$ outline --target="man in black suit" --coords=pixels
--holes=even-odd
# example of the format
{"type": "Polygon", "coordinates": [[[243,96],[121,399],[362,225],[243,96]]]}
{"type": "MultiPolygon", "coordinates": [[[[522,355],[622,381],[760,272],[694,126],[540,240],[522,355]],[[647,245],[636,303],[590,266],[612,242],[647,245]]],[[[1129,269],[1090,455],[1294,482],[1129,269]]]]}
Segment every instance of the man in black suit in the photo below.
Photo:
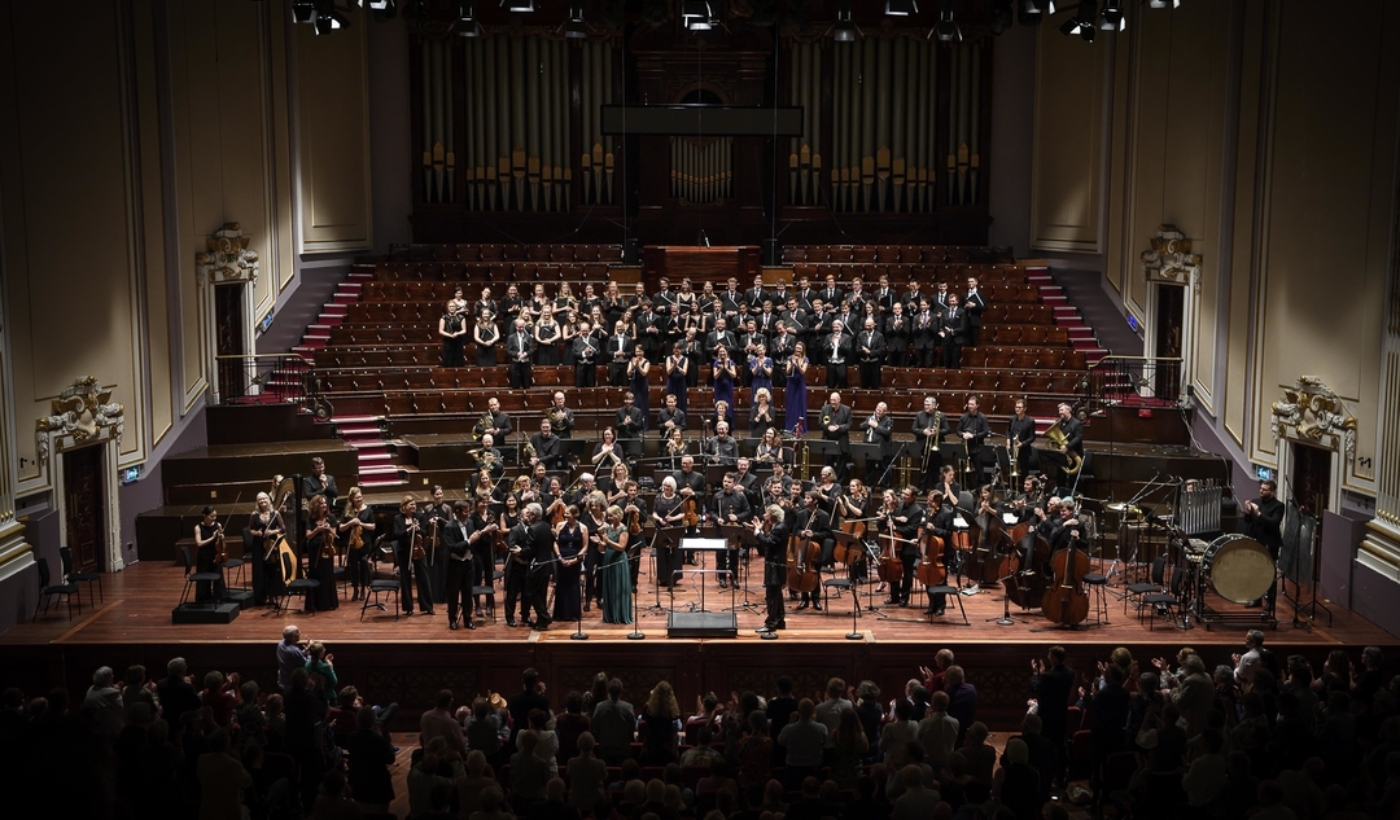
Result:
{"type": "Polygon", "coordinates": [[[663,440],[669,438],[672,429],[686,430],[686,417],[684,412],[677,407],[677,400],[675,394],[668,393],[665,397],[665,406],[658,412],[657,429],[663,440]]]}
{"type": "Polygon", "coordinates": [[[929,396],[924,398],[923,409],[916,414],[913,425],[913,429],[921,471],[920,489],[925,492],[933,488],[941,471],[942,461],[940,446],[949,431],[946,417],[938,408],[938,403],[935,397],[929,396]]]}
{"type": "Polygon", "coordinates": [[[655,312],[652,300],[648,299],[642,302],[641,310],[635,318],[634,323],[637,340],[643,347],[647,360],[653,364],[660,364],[665,346],[665,329],[663,318],[655,312]]]}
{"type": "Polygon", "coordinates": [[[727,289],[720,294],[721,310],[727,321],[733,326],[737,327],[737,323],[748,313],[748,304],[743,292],[739,291],[737,278],[731,276],[727,282],[727,289]]]}
{"type": "MultiPolygon", "coordinates": [[[[794,526],[794,532],[801,537],[803,542],[814,542],[820,546],[819,566],[829,562],[834,552],[835,541],[832,535],[832,511],[822,506],[823,499],[820,491],[812,490],[803,495],[804,508],[797,513],[794,526]]],[[[819,589],[811,592],[803,592],[797,610],[803,610],[810,606],[821,612],[821,593],[819,589]]]]}
{"type": "Polygon", "coordinates": [[[561,439],[567,439],[572,437],[572,431],[575,426],[575,419],[573,411],[566,407],[566,395],[561,391],[557,391],[553,394],[551,407],[546,410],[546,418],[550,420],[552,425],[552,432],[561,439]]]}
{"type": "Polygon", "coordinates": [[[685,499],[702,497],[706,490],[706,481],[703,473],[694,470],[694,460],[691,455],[682,456],[680,469],[672,474],[672,478],[676,481],[678,492],[685,499]]]}
{"type": "Polygon", "coordinates": [[[755,537],[764,560],[764,579],[766,614],[763,627],[755,631],[761,634],[774,632],[785,628],[784,591],[787,581],[786,550],[788,535],[785,512],[782,507],[775,504],[765,508],[761,519],[755,519],[755,537]]]}
{"type": "MultiPolygon", "coordinates": [[[[924,521],[925,513],[912,487],[906,487],[900,492],[898,504],[891,518],[895,535],[901,540],[896,543],[896,548],[906,570],[916,567],[919,560],[920,546],[918,542],[918,532],[924,521]]],[[[915,572],[906,571],[897,585],[892,585],[891,596],[885,603],[893,605],[907,606],[910,600],[915,572]]]]}
{"type": "Polygon", "coordinates": [[[507,338],[505,344],[506,357],[509,363],[508,372],[509,386],[513,389],[525,389],[532,386],[532,373],[531,368],[535,346],[534,338],[526,331],[526,324],[523,319],[517,319],[514,324],[514,330],[507,338]]]}
{"type": "Polygon", "coordinates": [[[877,404],[874,412],[862,426],[861,432],[864,443],[880,445],[879,456],[867,464],[866,484],[874,487],[884,470],[886,461],[890,454],[890,447],[893,429],[892,425],[893,419],[889,413],[887,403],[882,401],[877,404]]]}
{"type": "Polygon", "coordinates": [[[915,280],[911,280],[909,284],[909,289],[900,297],[900,301],[904,303],[906,307],[906,311],[913,314],[920,310],[920,305],[925,299],[925,295],[920,291],[921,285],[915,280]]]}
{"type": "Polygon", "coordinates": [[[748,315],[755,316],[761,312],[764,302],[769,300],[769,296],[764,288],[762,275],[754,276],[753,287],[743,293],[748,315]]]}
{"type": "Polygon", "coordinates": [[[745,320],[745,331],[740,335],[739,342],[742,352],[740,361],[745,383],[751,383],[753,376],[753,372],[750,366],[750,359],[755,356],[760,349],[766,350],[767,344],[767,336],[758,330],[756,320],[751,317],[745,320]]]}
{"type": "Polygon", "coordinates": [[[1028,476],[1034,462],[1034,451],[1033,444],[1036,437],[1036,424],[1034,419],[1027,414],[1025,400],[1017,399],[1014,405],[1014,415],[1008,422],[1007,436],[1008,458],[1013,450],[1016,452],[1016,469],[1019,477],[1023,478],[1028,476]]]}
{"type": "Polygon", "coordinates": [[[583,321],[579,326],[579,332],[572,342],[572,350],[575,362],[575,387],[597,387],[597,361],[599,353],[599,343],[597,337],[591,333],[591,327],[589,323],[583,321]]]}
{"type": "Polygon", "coordinates": [[[543,419],[540,425],[540,432],[531,436],[530,443],[535,451],[535,457],[531,459],[531,466],[542,462],[550,471],[562,471],[568,468],[560,437],[553,434],[551,422],[547,419],[543,419]]]}
{"type": "Polygon", "coordinates": [[[1059,415],[1058,424],[1065,437],[1065,442],[1060,447],[1060,452],[1064,457],[1057,465],[1060,474],[1058,480],[1060,486],[1068,488],[1070,484],[1070,475],[1066,472],[1070,455],[1077,456],[1082,467],[1082,459],[1084,454],[1083,437],[1084,426],[1082,421],[1075,417],[1071,406],[1067,403],[1059,403],[1058,408],[1059,415]]]}
{"type": "MultiPolygon", "coordinates": [[[[738,486],[736,476],[732,471],[724,475],[721,489],[714,495],[711,506],[717,522],[722,525],[741,526],[747,522],[751,516],[751,509],[746,495],[738,486]]],[[[716,568],[719,572],[718,582],[721,589],[726,588],[729,583],[738,583],[739,557],[740,543],[737,537],[729,539],[727,549],[717,557],[716,568]]]]}
{"type": "MultiPolygon", "coordinates": [[[[1272,480],[1260,481],[1258,498],[1243,505],[1244,533],[1268,548],[1273,559],[1277,563],[1282,544],[1281,531],[1286,506],[1276,496],[1276,483],[1272,480]]],[[[1277,583],[1275,579],[1265,596],[1265,609],[1261,616],[1265,621],[1271,617],[1274,609],[1277,583]]],[[[1259,602],[1254,600],[1249,606],[1258,606],[1259,602]]]]}
{"type": "Polygon", "coordinates": [[[549,522],[543,519],[543,510],[540,504],[532,503],[526,506],[522,519],[525,526],[524,538],[511,551],[518,554],[528,565],[525,588],[527,605],[535,612],[533,625],[536,630],[545,630],[552,623],[545,606],[549,584],[555,569],[554,536],[549,522]]]}
{"type": "Polygon", "coordinates": [[[969,276],[967,280],[968,289],[962,301],[963,307],[968,319],[968,345],[978,346],[980,337],[980,330],[982,326],[982,314],[987,305],[985,298],[979,291],[977,278],[969,276]]]}
{"type": "Polygon", "coordinates": [[[1037,710],[1042,722],[1041,735],[1054,745],[1055,756],[1052,778],[1057,784],[1063,781],[1066,759],[1068,732],[1067,722],[1069,701],[1074,691],[1075,673],[1065,664],[1066,652],[1062,646],[1056,645],[1050,648],[1044,661],[1033,661],[1032,691],[1037,695],[1037,710]]]}
{"type": "Polygon", "coordinates": [[[640,456],[641,447],[640,441],[645,429],[645,418],[641,409],[635,406],[635,396],[630,390],[625,392],[623,406],[617,410],[615,421],[616,438],[630,458],[636,458],[640,456]]]}
{"type": "Polygon", "coordinates": [[[471,507],[466,501],[458,500],[453,505],[453,519],[442,531],[442,540],[447,552],[446,594],[449,629],[455,630],[459,629],[458,618],[459,605],[464,615],[465,625],[468,630],[475,630],[471,597],[473,551],[469,542],[472,526],[470,515],[471,507]]]}
{"type": "Polygon", "coordinates": [[[503,412],[498,398],[492,396],[488,401],[488,412],[474,425],[474,431],[479,437],[490,434],[495,440],[504,442],[512,431],[512,422],[508,413],[503,412]],[[489,415],[489,423],[486,422],[489,415]]]}
{"type": "Polygon", "coordinates": [[[978,398],[972,397],[967,400],[966,410],[960,417],[956,433],[965,441],[969,460],[972,466],[975,485],[981,485],[984,454],[983,444],[991,432],[986,416],[980,412],[978,398]]]}
{"type": "Polygon", "coordinates": [[[844,389],[848,382],[848,363],[851,353],[850,343],[840,322],[836,321],[832,325],[830,335],[824,338],[821,347],[825,357],[826,367],[826,388],[831,389],[844,389]]]}
{"type": "Polygon", "coordinates": [[[885,337],[887,358],[891,367],[901,367],[906,366],[911,335],[912,323],[904,311],[902,303],[895,302],[883,318],[883,333],[885,337]]]}
{"type": "Polygon", "coordinates": [[[887,275],[882,274],[878,281],[879,286],[871,296],[877,304],[878,312],[882,317],[887,317],[891,312],[894,304],[900,301],[898,295],[889,284],[889,279],[887,275]]]}
{"type": "Polygon", "coordinates": [[[721,347],[727,348],[731,359],[738,361],[737,354],[738,348],[734,333],[728,329],[728,323],[725,318],[721,317],[715,320],[715,329],[706,335],[704,345],[705,353],[710,357],[710,361],[717,359],[717,350],[721,347]]]}
{"type": "Polygon", "coordinates": [[[942,326],[941,316],[933,311],[927,300],[920,300],[912,310],[915,314],[912,318],[912,334],[914,357],[912,365],[928,368],[941,363],[937,356],[942,326]]]}
{"type": "Polygon", "coordinates": [[[393,520],[393,537],[396,543],[395,556],[400,575],[400,598],[403,611],[411,616],[413,609],[413,588],[415,575],[419,598],[419,605],[422,612],[430,615],[434,614],[429,570],[426,557],[414,559],[412,552],[414,536],[423,532],[423,524],[417,508],[417,499],[412,496],[404,496],[400,504],[400,511],[393,520]]]}
{"type": "Polygon", "coordinates": [[[604,352],[609,370],[609,384],[615,387],[626,386],[628,382],[627,377],[627,365],[634,352],[634,341],[627,331],[627,326],[619,320],[615,325],[613,335],[608,338],[604,352]]]}
{"type": "Polygon", "coordinates": [[[846,465],[849,460],[849,433],[851,426],[851,408],[842,404],[840,392],[832,392],[826,405],[821,408],[820,417],[822,439],[840,442],[840,454],[828,456],[826,461],[827,465],[836,468],[839,475],[845,472],[846,465]]]}
{"type": "Polygon", "coordinates": [[[834,274],[827,274],[825,278],[826,286],[817,294],[825,304],[832,305],[837,305],[844,298],[844,294],[836,284],[836,278],[834,274]]]}
{"type": "Polygon", "coordinates": [[[866,318],[864,326],[856,341],[858,353],[861,385],[862,389],[881,389],[881,372],[886,346],[886,337],[876,329],[874,318],[866,318]]]}
{"type": "Polygon", "coordinates": [[[311,459],[312,474],[303,479],[303,498],[308,500],[317,495],[325,495],[328,507],[334,507],[338,494],[338,490],[335,483],[334,476],[327,475],[324,460],[318,456],[311,459]]]}
{"type": "Polygon", "coordinates": [[[939,336],[943,349],[943,367],[951,369],[959,369],[962,346],[967,343],[968,321],[966,314],[959,306],[958,295],[948,294],[948,310],[944,313],[939,336]]]}

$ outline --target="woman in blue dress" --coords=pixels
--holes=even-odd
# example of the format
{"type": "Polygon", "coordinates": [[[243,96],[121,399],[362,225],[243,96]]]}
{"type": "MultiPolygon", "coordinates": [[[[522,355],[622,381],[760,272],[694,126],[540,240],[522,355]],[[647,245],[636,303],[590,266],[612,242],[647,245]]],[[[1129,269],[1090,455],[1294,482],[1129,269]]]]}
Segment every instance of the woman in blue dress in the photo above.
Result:
{"type": "Polygon", "coordinates": [[[751,395],[756,395],[759,389],[767,389],[771,391],[772,386],[773,364],[772,358],[767,355],[765,346],[760,344],[755,349],[755,355],[751,356],[748,363],[750,372],[752,374],[750,383],[751,395]]]}
{"type": "Polygon", "coordinates": [[[667,379],[666,386],[666,394],[675,396],[677,408],[682,412],[686,412],[687,385],[687,372],[690,366],[690,359],[684,355],[682,346],[679,342],[673,345],[671,354],[665,361],[667,379]]]}
{"type": "Polygon", "coordinates": [[[642,433],[648,429],[649,421],[649,385],[648,376],[651,365],[646,357],[644,348],[640,345],[636,345],[633,358],[628,362],[627,369],[629,380],[629,387],[634,396],[634,406],[642,411],[642,433]]]}
{"type": "Polygon", "coordinates": [[[553,614],[554,621],[576,621],[581,615],[580,582],[583,556],[588,546],[589,532],[578,520],[578,508],[570,504],[566,509],[564,522],[560,524],[555,534],[558,559],[553,614]]]}
{"type": "Polygon", "coordinates": [[[788,379],[784,396],[785,404],[785,430],[796,432],[799,421],[802,426],[802,432],[806,432],[807,396],[807,388],[805,379],[808,363],[805,351],[805,344],[800,342],[795,345],[794,351],[787,364],[788,379]]]}
{"type": "Polygon", "coordinates": [[[596,535],[604,552],[598,572],[603,600],[603,622],[611,624],[632,624],[632,597],[627,548],[629,536],[628,528],[622,524],[623,514],[621,507],[614,505],[607,508],[606,523],[596,535]]]}
{"type": "Polygon", "coordinates": [[[734,392],[737,379],[737,368],[735,362],[730,359],[726,348],[720,347],[717,352],[717,357],[712,366],[712,379],[714,387],[714,399],[716,403],[722,401],[732,408],[734,404],[734,392]]]}

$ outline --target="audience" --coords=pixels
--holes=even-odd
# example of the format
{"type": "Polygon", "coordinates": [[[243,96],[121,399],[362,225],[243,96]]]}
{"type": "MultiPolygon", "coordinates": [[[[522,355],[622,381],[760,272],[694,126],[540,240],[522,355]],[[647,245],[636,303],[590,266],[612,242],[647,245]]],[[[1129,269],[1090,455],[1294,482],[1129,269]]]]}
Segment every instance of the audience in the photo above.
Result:
{"type": "Polygon", "coordinates": [[[948,652],[891,703],[888,724],[873,680],[849,689],[841,678],[830,678],[820,698],[795,698],[791,678],[779,677],[771,697],[735,692],[726,702],[707,694],[682,738],[682,714],[669,682],[655,684],[637,716],[619,679],[602,676],[587,696],[570,691],[562,715],[550,713],[545,683],[533,669],[524,671],[522,690],[509,699],[478,697],[454,713],[454,693],[444,689],[421,715],[411,766],[400,769],[387,729],[396,707],[369,707],[353,685],[339,683],[325,647],[313,641],[304,651],[299,631],[289,626],[277,651],[278,693],[268,694],[254,680],[212,669],[192,675],[184,658],[172,658],[158,683],[139,665],[97,668],[77,708],[62,687],[28,700],[17,688],[0,694],[0,739],[12,781],[59,797],[62,814],[143,818],[349,818],[407,810],[415,820],[779,820],[938,818],[945,820],[1062,820],[1071,801],[1139,819],[1251,817],[1266,820],[1345,820],[1395,815],[1400,806],[1400,717],[1384,654],[1369,646],[1355,663],[1345,652],[1332,651],[1318,676],[1303,655],[1275,659],[1255,630],[1245,636],[1246,653],[1210,668],[1194,648],[1178,652],[1175,672],[1160,660],[1142,673],[1124,647],[1103,662],[1077,657],[1101,674],[1078,691],[1078,709],[1058,707],[1069,671],[1064,647],[1052,647],[1023,684],[1031,699],[1019,733],[1002,743],[977,717],[977,690],[948,652]],[[1043,718],[1053,717],[1057,733],[1046,735],[1043,718]]]}

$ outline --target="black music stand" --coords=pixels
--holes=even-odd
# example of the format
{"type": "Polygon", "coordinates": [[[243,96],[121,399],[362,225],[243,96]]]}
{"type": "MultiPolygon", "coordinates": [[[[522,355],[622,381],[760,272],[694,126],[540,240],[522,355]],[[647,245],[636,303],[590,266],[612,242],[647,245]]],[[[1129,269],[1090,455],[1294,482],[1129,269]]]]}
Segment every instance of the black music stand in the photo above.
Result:
{"type": "Polygon", "coordinates": [[[661,571],[657,544],[664,540],[672,544],[673,558],[679,556],[679,545],[686,529],[682,524],[671,527],[659,527],[655,529],[652,541],[652,550],[655,597],[655,603],[647,609],[647,614],[674,611],[674,589],[676,582],[676,576],[681,573],[675,569],[673,562],[668,569],[670,576],[667,580],[668,595],[671,602],[669,610],[661,605],[660,594],[661,571]]]}
{"type": "MultiPolygon", "coordinates": [[[[748,562],[748,548],[757,545],[757,541],[752,530],[742,524],[717,523],[717,528],[720,535],[727,544],[737,540],[739,547],[736,552],[743,552],[743,566],[747,570],[748,562]]],[[[743,603],[732,606],[730,611],[737,612],[743,610],[759,611],[760,607],[750,601],[747,586],[747,574],[745,571],[743,585],[745,594],[743,603]]],[[[737,567],[731,571],[730,582],[732,588],[739,585],[739,572],[737,567]]],[[[736,565],[739,557],[736,555],[736,565]]]]}
{"type": "Polygon", "coordinates": [[[812,457],[821,456],[824,464],[827,458],[836,457],[838,460],[837,470],[840,474],[849,463],[849,442],[836,440],[817,439],[813,438],[804,440],[812,457]]]}
{"type": "Polygon", "coordinates": [[[849,461],[853,464],[859,464],[868,475],[871,471],[871,465],[883,460],[885,447],[883,443],[850,442],[849,447],[849,461]]]}

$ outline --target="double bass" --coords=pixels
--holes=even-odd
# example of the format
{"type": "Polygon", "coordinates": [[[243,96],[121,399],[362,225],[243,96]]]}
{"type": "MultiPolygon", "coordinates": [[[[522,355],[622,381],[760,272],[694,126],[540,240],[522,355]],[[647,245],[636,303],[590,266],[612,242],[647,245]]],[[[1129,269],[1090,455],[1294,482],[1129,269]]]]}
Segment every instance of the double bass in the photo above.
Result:
{"type": "Polygon", "coordinates": [[[923,555],[917,570],[916,579],[925,587],[943,586],[947,579],[947,569],[943,561],[944,540],[935,534],[931,528],[922,539],[923,555]]]}
{"type": "Polygon", "coordinates": [[[1016,548],[1009,560],[1008,573],[1013,581],[1006,586],[1006,593],[1009,599],[1023,609],[1033,609],[1041,607],[1046,589],[1051,580],[1051,550],[1045,538],[1039,534],[1029,521],[1017,525],[1010,531],[1010,537],[1016,548]]]}
{"type": "Polygon", "coordinates": [[[792,592],[810,593],[817,589],[819,578],[817,564],[820,559],[820,545],[813,541],[803,539],[799,533],[794,533],[789,539],[787,553],[787,586],[792,592]]]}
{"type": "Polygon", "coordinates": [[[899,555],[898,542],[903,541],[895,533],[893,521],[893,511],[885,509],[885,530],[877,537],[881,546],[878,570],[878,575],[881,581],[892,586],[899,583],[903,578],[905,569],[899,555]]]}
{"type": "Polygon", "coordinates": [[[991,584],[999,581],[1007,575],[1009,551],[1005,549],[1007,537],[995,509],[988,501],[984,500],[975,517],[969,524],[965,537],[965,542],[970,550],[964,569],[964,574],[977,584],[991,584]]]}
{"type": "Polygon", "coordinates": [[[1090,606],[1089,597],[1083,582],[1084,575],[1088,572],[1090,563],[1087,551],[1077,548],[1080,541],[1077,524],[1067,546],[1055,552],[1051,559],[1053,582],[1045,594],[1042,603],[1043,614],[1050,622],[1070,626],[1077,625],[1087,618],[1090,606]]]}

